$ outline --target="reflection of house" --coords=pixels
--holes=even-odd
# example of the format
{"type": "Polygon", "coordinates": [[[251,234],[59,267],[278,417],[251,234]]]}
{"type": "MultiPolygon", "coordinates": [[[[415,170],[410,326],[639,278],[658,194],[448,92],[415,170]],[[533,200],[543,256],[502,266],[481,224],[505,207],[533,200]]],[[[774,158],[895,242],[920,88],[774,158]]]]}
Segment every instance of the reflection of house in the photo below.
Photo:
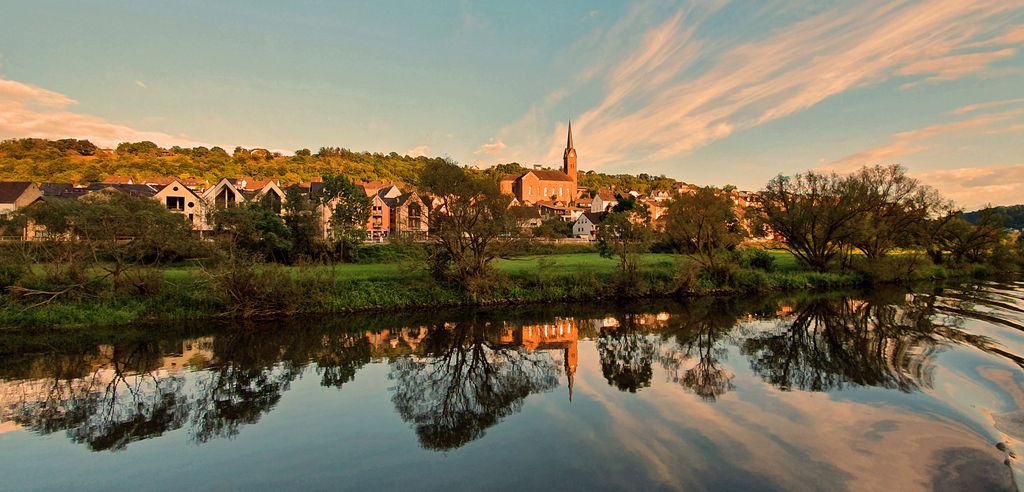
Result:
{"type": "Polygon", "coordinates": [[[415,354],[423,340],[427,337],[429,331],[426,326],[418,327],[405,327],[395,330],[386,329],[376,332],[366,331],[365,336],[371,347],[371,353],[373,357],[386,357],[402,355],[415,354]]]}
{"type": "Polygon", "coordinates": [[[576,320],[569,318],[557,318],[551,323],[517,326],[507,326],[499,341],[504,344],[520,346],[530,351],[545,350],[563,350],[564,366],[567,378],[570,402],[572,398],[574,376],[578,363],[578,347],[579,333],[576,320]]]}

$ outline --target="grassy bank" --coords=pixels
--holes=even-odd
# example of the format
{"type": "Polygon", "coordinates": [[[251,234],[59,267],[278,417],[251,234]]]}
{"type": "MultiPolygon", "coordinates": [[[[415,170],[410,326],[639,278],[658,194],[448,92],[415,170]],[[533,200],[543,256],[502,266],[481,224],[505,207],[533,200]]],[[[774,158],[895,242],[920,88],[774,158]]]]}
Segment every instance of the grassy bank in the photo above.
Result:
{"type": "MultiPolygon", "coordinates": [[[[774,250],[774,269],[767,271],[743,267],[722,281],[683,275],[677,256],[651,253],[643,256],[638,277],[624,283],[617,269],[617,262],[592,253],[524,256],[495,262],[504,277],[488,294],[473,296],[456,287],[438,282],[407,262],[300,267],[264,266],[245,273],[248,277],[230,281],[243,285],[234,299],[225,292],[224,284],[213,280],[198,267],[175,267],[160,272],[159,289],[146,295],[110,294],[99,288],[88,294],[31,307],[31,303],[6,296],[0,311],[0,326],[12,328],[52,328],[116,326],[143,321],[162,321],[320,313],[334,314],[376,310],[423,309],[448,306],[606,300],[671,296],[725,295],[848,288],[864,285],[865,276],[852,272],[819,273],[801,270],[792,255],[774,250]]],[[[921,273],[923,278],[967,276],[978,272],[931,268],[921,273]]]]}

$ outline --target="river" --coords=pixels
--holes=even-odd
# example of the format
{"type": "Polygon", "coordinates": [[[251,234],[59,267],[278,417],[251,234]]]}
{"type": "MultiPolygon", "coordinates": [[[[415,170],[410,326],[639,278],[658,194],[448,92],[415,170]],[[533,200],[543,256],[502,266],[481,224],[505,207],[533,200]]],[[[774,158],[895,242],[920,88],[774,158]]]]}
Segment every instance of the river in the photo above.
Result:
{"type": "Polygon", "coordinates": [[[0,332],[0,472],[0,490],[127,490],[437,489],[938,490],[1017,490],[1024,472],[1015,453],[1024,450],[1024,282],[991,282],[934,288],[772,298],[637,302],[626,305],[568,305],[308,318],[242,324],[194,323],[37,335],[0,332]]]}

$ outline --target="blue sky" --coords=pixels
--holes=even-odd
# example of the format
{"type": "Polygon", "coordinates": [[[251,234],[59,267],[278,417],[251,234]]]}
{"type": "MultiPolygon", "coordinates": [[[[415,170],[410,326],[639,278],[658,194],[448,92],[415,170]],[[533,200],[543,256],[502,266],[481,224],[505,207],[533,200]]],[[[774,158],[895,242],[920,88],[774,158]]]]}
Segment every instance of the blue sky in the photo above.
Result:
{"type": "Polygon", "coordinates": [[[556,165],[561,157],[566,119],[572,116],[581,169],[666,175],[696,184],[732,184],[756,190],[773,175],[815,168],[848,171],[865,164],[899,163],[964,206],[1024,202],[1024,5],[1018,1],[852,2],[802,1],[615,2],[593,1],[536,2],[402,1],[358,2],[40,1],[4,4],[0,44],[0,138],[27,136],[90,138],[105,145],[146,138],[164,145],[258,146],[287,151],[328,145],[375,151],[448,156],[464,164],[486,165],[512,161],[556,165]]]}

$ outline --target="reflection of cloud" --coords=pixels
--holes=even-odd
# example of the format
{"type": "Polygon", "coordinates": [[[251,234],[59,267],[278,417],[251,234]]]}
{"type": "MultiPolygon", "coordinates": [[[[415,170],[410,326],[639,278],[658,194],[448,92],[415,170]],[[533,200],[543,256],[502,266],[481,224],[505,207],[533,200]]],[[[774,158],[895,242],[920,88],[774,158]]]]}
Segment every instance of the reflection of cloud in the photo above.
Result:
{"type": "Polygon", "coordinates": [[[406,151],[406,155],[413,157],[425,156],[425,155],[429,154],[431,149],[428,145],[420,145],[410,149],[406,151]]]}
{"type": "MultiPolygon", "coordinates": [[[[579,147],[587,149],[587,165],[662,160],[681,155],[740,131],[802,111],[834,95],[896,76],[920,80],[949,80],[987,72],[993,63],[1015,55],[1017,50],[1007,47],[1018,35],[1006,28],[1021,6],[1012,2],[967,2],[951,0],[917,4],[870,2],[847,3],[772,31],[767,37],[737,45],[725,40],[708,38],[701,27],[710,16],[696,7],[679,11],[651,28],[645,15],[629,15],[618,25],[606,30],[608,38],[630,39],[622,33],[646,30],[624,53],[609,53],[595,63],[596,68],[584,67],[580,70],[602,85],[602,98],[576,120],[579,147]],[[962,52],[971,45],[974,52],[962,52]]],[[[564,126],[549,134],[545,160],[557,160],[563,144],[564,126]]],[[[520,145],[519,135],[509,135],[505,140],[520,145]]]]}
{"type": "Polygon", "coordinates": [[[87,139],[101,146],[113,146],[120,142],[149,140],[164,146],[178,145],[187,147],[206,145],[183,136],[172,135],[160,132],[144,131],[111,122],[99,117],[70,111],[69,107],[75,105],[77,101],[59,93],[16,81],[0,79],[0,135],[7,137],[35,137],[56,139],[69,137],[87,139]]]}

